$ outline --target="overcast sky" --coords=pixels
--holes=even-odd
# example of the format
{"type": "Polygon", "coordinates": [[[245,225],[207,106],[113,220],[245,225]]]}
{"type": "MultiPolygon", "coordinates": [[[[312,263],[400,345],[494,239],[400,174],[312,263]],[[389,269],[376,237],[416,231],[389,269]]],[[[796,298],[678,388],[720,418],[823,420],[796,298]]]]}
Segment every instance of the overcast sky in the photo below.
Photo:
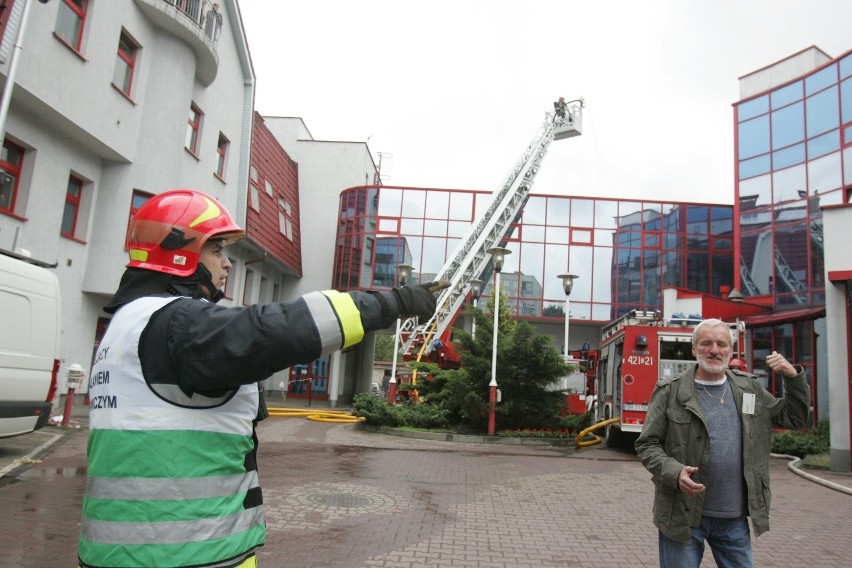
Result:
{"type": "Polygon", "coordinates": [[[553,142],[534,186],[533,193],[726,203],[733,203],[733,103],[739,99],[738,78],[815,44],[834,58],[852,49],[852,0],[658,0],[654,1],[446,0],[411,2],[396,0],[312,0],[300,1],[239,0],[256,76],[256,110],[266,116],[300,116],[316,139],[367,142],[374,159],[380,153],[393,156],[383,160],[388,185],[489,190],[497,188],[539,129],[555,98],[585,99],[582,137],[553,142]]]}

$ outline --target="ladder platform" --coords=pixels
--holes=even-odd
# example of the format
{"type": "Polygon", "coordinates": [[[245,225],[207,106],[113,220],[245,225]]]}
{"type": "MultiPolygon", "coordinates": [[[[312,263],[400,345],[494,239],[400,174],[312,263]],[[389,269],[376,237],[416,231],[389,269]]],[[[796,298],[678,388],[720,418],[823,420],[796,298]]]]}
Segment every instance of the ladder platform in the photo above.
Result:
{"type": "Polygon", "coordinates": [[[554,136],[554,140],[558,140],[575,137],[582,134],[581,119],[579,116],[574,116],[570,115],[562,120],[562,125],[557,125],[554,136]]]}

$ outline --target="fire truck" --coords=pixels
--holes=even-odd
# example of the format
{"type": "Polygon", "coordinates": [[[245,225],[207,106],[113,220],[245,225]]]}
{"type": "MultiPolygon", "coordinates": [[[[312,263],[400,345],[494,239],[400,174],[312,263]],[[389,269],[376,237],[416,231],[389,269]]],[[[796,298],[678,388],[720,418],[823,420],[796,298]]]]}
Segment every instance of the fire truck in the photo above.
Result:
{"type": "MultiPolygon", "coordinates": [[[[673,314],[669,320],[664,320],[660,312],[632,310],[602,328],[596,382],[594,407],[596,422],[617,418],[621,421],[606,426],[604,436],[607,447],[630,445],[640,433],[645,420],[651,395],[658,380],[675,376],[683,372],[695,363],[691,342],[694,328],[702,319],[700,315],[673,314]]],[[[733,323],[732,328],[736,338],[740,327],[733,323]]]]}

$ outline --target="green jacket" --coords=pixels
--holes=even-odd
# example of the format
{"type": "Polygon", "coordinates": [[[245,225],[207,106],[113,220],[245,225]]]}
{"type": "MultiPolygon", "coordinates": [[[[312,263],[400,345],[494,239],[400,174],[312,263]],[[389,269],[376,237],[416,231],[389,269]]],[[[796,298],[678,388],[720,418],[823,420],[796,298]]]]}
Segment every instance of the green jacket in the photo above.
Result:
{"type": "MultiPolygon", "coordinates": [[[[709,470],[710,449],[709,438],[701,407],[695,395],[695,365],[680,376],[659,381],[652,395],[645,424],[635,444],[640,461],[651,472],[656,489],[653,513],[654,523],[662,533],[671,539],[686,542],[690,537],[690,528],[699,526],[703,508],[704,493],[690,499],[677,488],[678,475],[684,466],[697,466],[698,470],[693,477],[697,483],[705,483],[704,473],[709,470]]],[[[731,384],[742,425],[743,475],[747,492],[746,505],[756,536],[769,530],[769,510],[771,498],[769,472],[772,426],[794,429],[805,427],[809,415],[810,393],[804,370],[798,366],[799,374],[791,378],[784,377],[784,398],[775,398],[761,386],[754,375],[735,370],[726,371],[731,384]],[[744,414],[742,410],[744,393],[753,393],[755,397],[754,414],[744,414]]]]}

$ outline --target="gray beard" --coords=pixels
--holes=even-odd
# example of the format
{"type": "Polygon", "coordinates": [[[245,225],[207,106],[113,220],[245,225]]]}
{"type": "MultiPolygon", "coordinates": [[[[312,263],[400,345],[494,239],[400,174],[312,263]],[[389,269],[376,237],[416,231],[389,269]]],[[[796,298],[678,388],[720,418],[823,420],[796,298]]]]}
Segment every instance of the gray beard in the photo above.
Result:
{"type": "Polygon", "coordinates": [[[730,359],[729,357],[727,361],[720,361],[718,364],[714,362],[709,361],[705,358],[698,358],[697,363],[701,369],[710,374],[716,375],[719,374],[724,374],[727,367],[728,362],[730,359]]]}

